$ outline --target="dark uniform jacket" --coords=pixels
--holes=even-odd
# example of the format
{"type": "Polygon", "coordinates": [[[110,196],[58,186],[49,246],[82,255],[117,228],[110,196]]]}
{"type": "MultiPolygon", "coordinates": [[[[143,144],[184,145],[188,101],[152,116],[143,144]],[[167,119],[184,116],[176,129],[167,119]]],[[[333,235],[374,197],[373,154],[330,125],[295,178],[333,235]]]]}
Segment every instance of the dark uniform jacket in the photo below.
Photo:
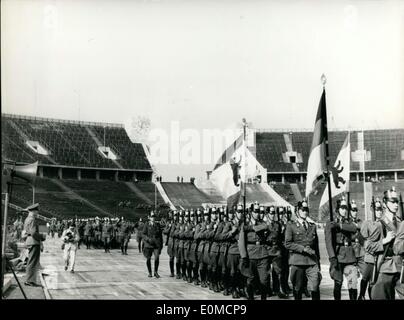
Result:
{"type": "Polygon", "coordinates": [[[221,241],[221,237],[220,239],[224,226],[224,222],[217,222],[217,227],[213,235],[211,250],[210,252],[213,253],[219,253],[220,251],[221,241]]]}
{"type": "Polygon", "coordinates": [[[355,255],[358,259],[360,257],[364,257],[365,253],[364,244],[364,239],[360,231],[363,223],[363,221],[359,219],[351,219],[352,223],[357,227],[357,232],[354,234],[353,239],[353,246],[355,251],[355,255]]]}
{"type": "Polygon", "coordinates": [[[232,222],[228,221],[227,222],[223,222],[223,226],[222,231],[217,237],[218,241],[220,241],[220,253],[227,254],[231,243],[227,237],[226,239],[226,236],[232,228],[232,222]]]}
{"type": "Polygon", "coordinates": [[[84,235],[87,236],[91,236],[92,234],[93,228],[92,224],[88,223],[87,223],[84,228],[84,235]]]}
{"type": "Polygon", "coordinates": [[[289,264],[294,265],[298,265],[307,266],[318,264],[320,259],[319,249],[319,245],[316,227],[317,226],[313,223],[308,222],[307,231],[304,227],[299,221],[291,221],[286,225],[285,238],[285,246],[287,250],[288,248],[290,254],[289,259],[289,264]],[[305,246],[310,248],[315,251],[315,255],[310,255],[304,252],[305,246]]]}
{"type": "Polygon", "coordinates": [[[109,224],[104,224],[102,228],[102,236],[103,238],[110,237],[112,236],[113,230],[113,225],[109,224]]]}
{"type": "Polygon", "coordinates": [[[204,234],[206,230],[206,222],[202,222],[198,224],[195,229],[194,237],[196,241],[199,241],[197,249],[198,252],[204,252],[206,241],[204,235],[204,234]]]}
{"type": "Polygon", "coordinates": [[[356,263],[356,257],[355,250],[352,243],[355,243],[355,236],[357,232],[357,228],[351,221],[345,220],[338,220],[335,222],[327,222],[325,230],[325,237],[326,247],[329,258],[336,258],[339,263],[349,264],[356,263]]]}
{"type": "Polygon", "coordinates": [[[267,224],[267,229],[265,232],[265,237],[266,247],[269,255],[272,256],[279,256],[281,253],[281,246],[282,240],[281,225],[280,223],[276,221],[272,221],[267,224]]]}
{"type": "Polygon", "coordinates": [[[234,224],[233,221],[230,226],[227,226],[227,231],[223,233],[222,237],[223,241],[225,241],[229,243],[229,244],[228,254],[237,255],[241,254],[240,253],[238,243],[240,231],[240,226],[237,226],[237,229],[233,232],[232,233],[232,228],[234,224]]]}
{"type": "MultiPolygon", "coordinates": [[[[383,227],[383,233],[385,238],[388,231],[394,231],[396,235],[394,239],[392,244],[388,245],[387,242],[384,246],[384,251],[386,251],[385,261],[380,265],[380,273],[395,273],[400,272],[403,263],[402,250],[402,242],[404,237],[403,233],[404,231],[404,227],[402,226],[404,223],[398,216],[397,219],[397,227],[393,226],[395,225],[385,216],[381,220],[383,227]],[[401,245],[399,244],[401,240],[401,245]]],[[[382,255],[380,253],[379,260],[380,260],[382,255]]]]}
{"type": "Polygon", "coordinates": [[[365,252],[364,261],[368,263],[375,263],[375,258],[379,254],[383,252],[383,227],[379,221],[365,221],[361,227],[361,236],[365,239],[364,244],[364,248],[365,252]]]}
{"type": "Polygon", "coordinates": [[[143,233],[143,237],[145,245],[145,248],[159,249],[161,250],[163,246],[162,228],[159,223],[155,222],[154,222],[152,226],[151,222],[147,222],[144,226],[143,233]]]}
{"type": "Polygon", "coordinates": [[[257,222],[257,224],[255,225],[250,224],[244,227],[244,230],[247,244],[246,249],[247,247],[247,252],[249,259],[263,259],[269,257],[268,251],[266,247],[266,238],[265,232],[267,229],[267,225],[263,222],[257,222]]]}

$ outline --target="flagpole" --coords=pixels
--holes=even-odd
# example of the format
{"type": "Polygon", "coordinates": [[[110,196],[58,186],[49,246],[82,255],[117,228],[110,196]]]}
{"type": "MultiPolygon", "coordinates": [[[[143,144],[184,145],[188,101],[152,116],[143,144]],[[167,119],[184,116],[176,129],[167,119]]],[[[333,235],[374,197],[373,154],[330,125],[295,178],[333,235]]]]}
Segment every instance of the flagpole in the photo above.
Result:
{"type": "Polygon", "coordinates": [[[365,212],[365,221],[368,220],[367,210],[366,203],[367,198],[366,187],[366,181],[365,170],[366,152],[364,146],[364,132],[362,129],[363,145],[363,181],[364,194],[365,212]]]}
{"type": "Polygon", "coordinates": [[[321,76],[321,80],[323,85],[324,105],[324,113],[325,111],[324,119],[325,143],[326,163],[326,172],[328,188],[329,205],[330,213],[330,221],[333,221],[332,199],[331,188],[330,176],[329,167],[329,151],[328,130],[327,123],[326,100],[326,95],[325,90],[326,78],[324,74],[321,76]]]}
{"type": "Polygon", "coordinates": [[[243,137],[244,155],[244,181],[242,181],[243,187],[243,199],[244,217],[244,224],[246,220],[246,210],[247,212],[246,205],[246,170],[245,166],[246,162],[245,156],[246,157],[245,147],[246,139],[246,129],[247,123],[245,118],[244,117],[242,121],[243,123],[243,137]]]}

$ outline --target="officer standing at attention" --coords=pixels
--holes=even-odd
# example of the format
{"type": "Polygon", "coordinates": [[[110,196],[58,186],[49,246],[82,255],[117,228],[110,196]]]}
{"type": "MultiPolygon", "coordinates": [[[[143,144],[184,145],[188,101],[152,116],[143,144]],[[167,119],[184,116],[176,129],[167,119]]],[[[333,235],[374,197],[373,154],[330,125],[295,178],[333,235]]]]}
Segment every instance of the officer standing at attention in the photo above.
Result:
{"type": "Polygon", "coordinates": [[[357,300],[357,290],[358,274],[356,266],[356,259],[355,250],[353,246],[355,236],[357,232],[357,227],[349,220],[348,213],[348,204],[344,197],[337,202],[336,212],[338,216],[336,220],[327,222],[325,229],[325,237],[326,247],[330,263],[330,275],[334,282],[334,300],[341,300],[341,290],[344,276],[346,277],[350,300],[357,300]]]}
{"type": "Polygon", "coordinates": [[[163,242],[162,229],[159,223],[155,223],[155,215],[152,210],[149,216],[149,220],[144,226],[143,232],[144,246],[144,250],[143,252],[146,259],[147,259],[146,263],[148,271],[149,272],[148,277],[152,277],[151,261],[151,257],[154,253],[154,275],[156,278],[160,278],[158,273],[159,261],[159,256],[161,252],[163,246],[163,242]]]}
{"type": "Polygon", "coordinates": [[[289,251],[290,256],[289,261],[291,266],[290,275],[293,286],[293,292],[295,300],[301,300],[305,282],[304,277],[307,277],[307,284],[311,294],[312,300],[320,300],[320,296],[319,285],[321,280],[320,267],[319,245],[316,227],[315,224],[307,221],[309,214],[309,209],[307,201],[304,198],[302,202],[298,202],[296,210],[297,221],[290,222],[286,225],[285,240],[285,246],[289,251]]]}
{"type": "Polygon", "coordinates": [[[175,210],[169,214],[169,218],[164,229],[163,233],[166,234],[167,238],[166,243],[167,249],[167,253],[169,257],[169,259],[170,277],[174,277],[174,261],[175,257],[174,246],[174,240],[173,235],[176,227],[177,219],[177,211],[175,210]]]}
{"type": "Polygon", "coordinates": [[[25,239],[25,244],[28,249],[28,260],[26,270],[26,276],[25,285],[30,286],[42,286],[37,283],[37,272],[39,268],[40,257],[40,253],[43,249],[42,241],[45,241],[46,236],[39,233],[38,224],[36,220],[37,215],[39,210],[39,204],[37,203],[26,208],[25,211],[28,211],[28,216],[24,222],[24,230],[22,238],[25,239]]]}

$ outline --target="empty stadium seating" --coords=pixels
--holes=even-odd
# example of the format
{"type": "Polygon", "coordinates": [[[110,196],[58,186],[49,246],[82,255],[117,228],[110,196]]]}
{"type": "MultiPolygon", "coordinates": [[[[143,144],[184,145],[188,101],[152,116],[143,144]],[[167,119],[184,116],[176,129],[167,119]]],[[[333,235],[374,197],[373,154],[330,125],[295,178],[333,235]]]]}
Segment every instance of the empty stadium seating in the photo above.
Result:
{"type": "MultiPolygon", "coordinates": [[[[42,164],[57,164],[69,166],[104,168],[118,168],[119,166],[113,161],[102,156],[97,150],[98,146],[85,127],[91,127],[97,133],[99,140],[103,141],[104,126],[88,123],[68,121],[62,121],[50,119],[39,119],[24,117],[11,116],[2,114],[2,157],[20,162],[33,162],[37,160],[42,164]],[[52,153],[48,156],[37,154],[26,145],[26,140],[32,140],[37,141],[47,149],[52,153]]],[[[118,161],[123,168],[131,169],[152,170],[144,152],[141,144],[132,143],[127,135],[123,126],[115,125],[106,125],[105,143],[122,158],[118,161]]]]}
{"type": "MultiPolygon", "coordinates": [[[[307,170],[307,165],[310,152],[313,134],[312,132],[286,132],[282,133],[276,132],[256,132],[256,152],[257,160],[266,168],[268,172],[293,172],[294,170],[291,164],[285,163],[282,157],[282,153],[287,152],[284,134],[288,134],[292,144],[292,150],[302,154],[303,163],[298,165],[299,171],[304,172],[307,170]]],[[[404,170],[404,163],[401,154],[404,149],[404,129],[391,129],[387,130],[364,130],[364,149],[371,152],[371,160],[366,162],[366,170],[404,170]]],[[[330,160],[333,165],[347,135],[348,131],[329,131],[329,144],[330,160]]],[[[351,131],[350,139],[351,149],[351,153],[359,149],[358,136],[359,131],[351,131]]],[[[353,161],[351,156],[351,171],[360,171],[359,162],[353,161]]]]}

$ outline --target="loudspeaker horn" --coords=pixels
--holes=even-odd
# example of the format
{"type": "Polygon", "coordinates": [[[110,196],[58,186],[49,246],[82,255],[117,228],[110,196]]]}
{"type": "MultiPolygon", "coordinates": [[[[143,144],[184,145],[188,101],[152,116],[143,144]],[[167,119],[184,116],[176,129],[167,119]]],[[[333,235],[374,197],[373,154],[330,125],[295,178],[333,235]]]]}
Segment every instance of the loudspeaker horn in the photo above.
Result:
{"type": "Polygon", "coordinates": [[[11,176],[20,178],[32,184],[35,182],[38,166],[38,161],[35,161],[37,162],[31,164],[25,165],[21,165],[15,164],[11,172],[11,176]]]}

